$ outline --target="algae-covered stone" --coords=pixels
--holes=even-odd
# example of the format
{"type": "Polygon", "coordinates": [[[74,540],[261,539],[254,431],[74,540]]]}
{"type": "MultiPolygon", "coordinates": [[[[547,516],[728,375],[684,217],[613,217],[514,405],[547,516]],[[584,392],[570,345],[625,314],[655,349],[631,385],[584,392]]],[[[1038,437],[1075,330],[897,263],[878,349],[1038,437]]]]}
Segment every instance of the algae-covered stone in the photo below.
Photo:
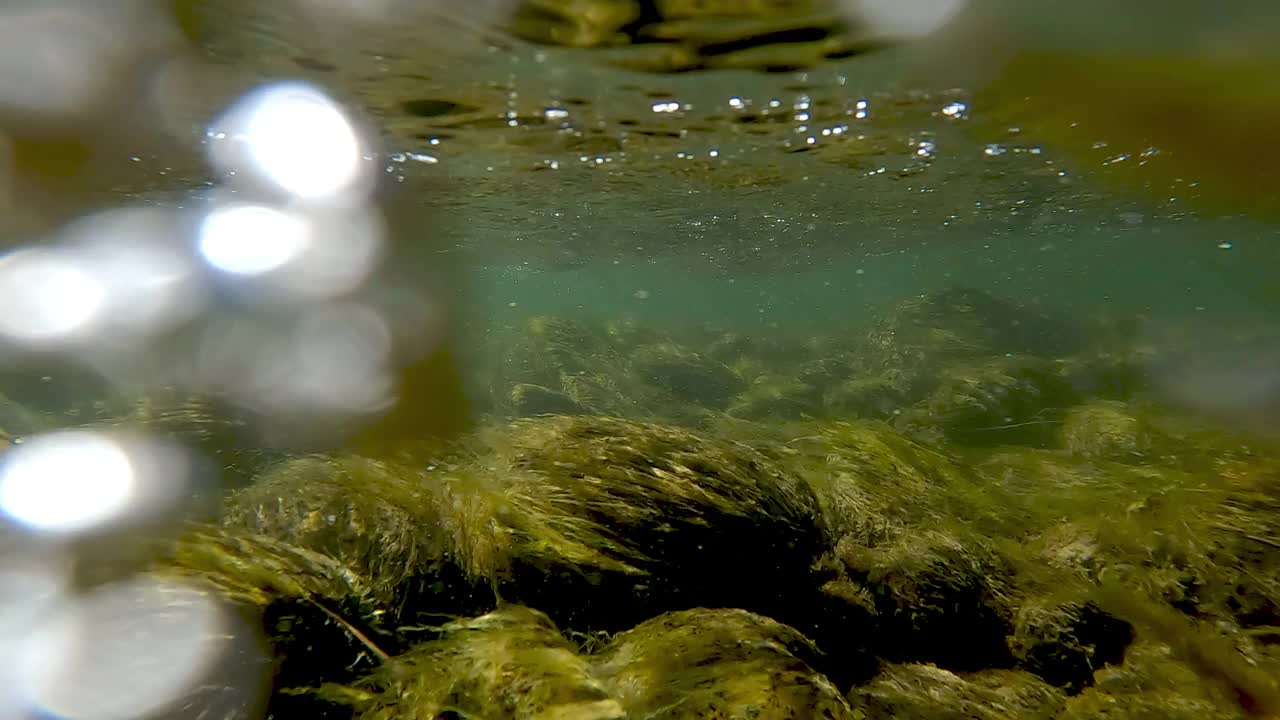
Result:
{"type": "Polygon", "coordinates": [[[1065,320],[1034,308],[1022,307],[975,289],[959,287],[914,298],[902,303],[868,335],[868,345],[883,354],[888,367],[896,366],[906,368],[928,363],[950,362],[959,359],[1024,354],[1056,357],[1079,347],[1082,341],[1079,330],[1065,320]]]}
{"type": "Polygon", "coordinates": [[[1151,446],[1152,442],[1149,431],[1138,418],[1133,416],[1125,404],[1112,401],[1099,401],[1072,408],[1066,415],[1059,433],[1059,443],[1071,454],[1087,458],[1105,458],[1121,461],[1141,459],[1151,446]]]}
{"type": "Polygon", "coordinates": [[[936,531],[907,531],[892,541],[867,548],[845,539],[836,550],[849,575],[871,592],[876,612],[876,649],[881,656],[896,661],[930,662],[952,670],[972,670],[1008,666],[1013,661],[1005,640],[1012,630],[1011,571],[1001,559],[975,539],[964,540],[936,531]]]}
{"type": "Polygon", "coordinates": [[[949,439],[970,444],[1048,444],[1058,423],[1053,413],[1075,402],[1074,392],[1056,374],[1050,361],[1028,356],[1017,356],[997,359],[974,365],[951,366],[942,371],[939,383],[927,399],[902,415],[902,421],[907,425],[927,430],[936,429],[949,439]]]}
{"type": "Polygon", "coordinates": [[[575,414],[583,412],[583,408],[566,394],[543,386],[526,383],[516,383],[510,390],[509,398],[512,411],[516,416],[527,416],[547,414],[575,414]]]}
{"type": "Polygon", "coordinates": [[[1006,670],[990,670],[960,675],[931,665],[909,664],[890,664],[872,681],[851,691],[849,697],[854,708],[870,718],[895,718],[899,720],[1047,720],[1057,717],[1065,702],[1064,694],[1030,673],[1006,670]]]}
{"type": "Polygon", "coordinates": [[[722,363],[689,351],[671,343],[659,343],[639,348],[631,359],[631,368],[638,377],[666,391],[706,408],[723,408],[744,385],[743,381],[722,363]]]}
{"type": "Polygon", "coordinates": [[[888,371],[875,375],[861,375],[851,378],[828,389],[824,395],[823,402],[826,409],[837,417],[873,419],[883,420],[893,418],[911,405],[913,380],[899,372],[888,371]]]}
{"type": "Polygon", "coordinates": [[[1177,659],[1167,645],[1150,642],[1140,642],[1130,649],[1123,664],[1099,669],[1094,686],[1069,700],[1061,716],[1062,720],[1089,720],[1100,717],[1117,720],[1241,720],[1267,716],[1246,714],[1238,707],[1206,686],[1193,670],[1177,659]]]}
{"type": "Polygon", "coordinates": [[[513,511],[503,520],[511,526],[520,573],[512,589],[524,602],[547,609],[558,608],[589,624],[605,621],[615,630],[666,609],[690,605],[727,605],[767,611],[795,606],[793,595],[813,586],[810,567],[827,546],[827,534],[818,500],[809,486],[745,444],[702,436],[680,428],[611,418],[551,416],[517,421],[498,437],[501,475],[511,478],[506,498],[513,511]]]}
{"type": "Polygon", "coordinates": [[[1056,362],[1058,375],[1080,396],[1093,398],[1128,399],[1149,389],[1152,383],[1149,376],[1153,358],[1150,353],[1133,350],[1120,351],[1095,351],[1076,354],[1061,358],[1056,362]]]}
{"type": "Polygon", "coordinates": [[[1032,600],[1023,603],[1016,614],[1014,633],[1009,642],[1020,667],[1073,694],[1094,683],[1094,671],[1106,665],[1120,662],[1133,637],[1133,629],[1129,624],[1104,612],[1093,603],[1060,603],[1032,600]]]}
{"type": "MultiPolygon", "coordinates": [[[[383,649],[394,649],[394,641],[383,621],[385,607],[359,572],[325,555],[267,537],[209,528],[197,528],[176,543],[169,557],[158,563],[153,572],[162,577],[175,578],[215,591],[219,596],[243,608],[244,616],[259,622],[270,648],[274,666],[260,669],[272,676],[277,689],[331,682],[346,682],[371,669],[379,660],[383,649]]],[[[267,710],[276,717],[321,716],[333,707],[314,697],[278,692],[272,696],[267,710]]]]}
{"type": "Polygon", "coordinates": [[[804,427],[810,432],[787,443],[799,453],[792,460],[814,487],[826,511],[833,536],[837,539],[850,537],[860,544],[869,545],[890,538],[904,523],[925,519],[939,499],[963,483],[963,471],[951,458],[939,451],[905,437],[883,423],[869,422],[836,422],[804,427]]]}
{"type": "Polygon", "coordinates": [[[472,475],[449,475],[401,463],[350,456],[298,458],[276,465],[249,487],[230,496],[222,523],[229,528],[240,528],[324,553],[359,571],[373,584],[372,590],[398,613],[423,609],[455,612],[480,609],[492,601],[491,581],[506,565],[506,550],[494,519],[501,501],[497,491],[472,475]]]}
{"type": "Polygon", "coordinates": [[[784,419],[799,418],[816,413],[819,406],[817,393],[813,387],[796,378],[776,375],[763,375],[754,379],[749,386],[734,399],[727,411],[731,416],[750,419],[784,419]]]}
{"type": "Polygon", "coordinates": [[[589,664],[544,614],[523,606],[506,606],[483,616],[450,622],[437,629],[438,638],[417,645],[392,660],[356,688],[322,690],[322,694],[345,699],[356,706],[360,720],[433,720],[444,718],[595,720],[623,720],[627,716],[619,702],[611,697],[605,685],[594,677],[589,664]]]}
{"type": "Polygon", "coordinates": [[[661,335],[626,323],[579,322],[553,316],[541,316],[493,337],[493,356],[499,363],[488,371],[490,392],[500,409],[515,417],[549,413],[647,417],[693,422],[712,410],[722,410],[745,382],[726,365],[661,335]]]}
{"type": "Polygon", "coordinates": [[[648,621],[615,637],[594,662],[597,673],[627,710],[628,717],[670,720],[780,720],[803,717],[836,720],[854,717],[838,689],[816,669],[824,660],[814,644],[793,628],[742,610],[697,609],[670,613],[648,621]]]}

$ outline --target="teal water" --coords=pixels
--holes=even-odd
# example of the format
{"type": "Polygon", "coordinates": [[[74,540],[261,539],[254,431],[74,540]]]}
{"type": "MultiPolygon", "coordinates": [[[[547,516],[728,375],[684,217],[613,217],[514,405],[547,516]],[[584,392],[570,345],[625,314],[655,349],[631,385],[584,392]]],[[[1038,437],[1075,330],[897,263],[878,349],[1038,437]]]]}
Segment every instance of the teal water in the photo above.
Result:
{"type": "Polygon", "coordinates": [[[715,275],[699,267],[699,259],[667,258],[590,259],[571,269],[540,269],[518,265],[473,268],[472,298],[480,323],[502,323],[545,314],[604,320],[624,317],[640,323],[668,327],[708,322],[735,331],[810,333],[865,326],[864,321],[904,298],[959,285],[979,289],[1000,297],[1032,301],[1073,314],[1138,314],[1193,323],[1241,325],[1273,319],[1278,295],[1274,279],[1280,260],[1276,229],[1242,220],[1189,221],[1164,226],[1103,229],[1068,234],[1047,232],[1025,236],[982,237],[979,233],[941,232],[935,242],[894,251],[860,252],[856,244],[840,257],[805,268],[715,275]]]}

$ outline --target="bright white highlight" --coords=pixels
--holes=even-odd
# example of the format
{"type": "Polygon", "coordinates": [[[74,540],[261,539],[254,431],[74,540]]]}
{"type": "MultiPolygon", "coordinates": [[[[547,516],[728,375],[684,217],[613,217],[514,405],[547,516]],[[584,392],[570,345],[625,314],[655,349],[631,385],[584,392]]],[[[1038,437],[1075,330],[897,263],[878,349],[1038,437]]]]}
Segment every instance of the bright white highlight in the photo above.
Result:
{"type": "Polygon", "coordinates": [[[361,199],[367,190],[369,164],[363,159],[363,144],[352,121],[331,98],[309,85],[291,82],[268,85],[245,96],[214,123],[206,134],[210,141],[211,161],[230,176],[248,178],[273,187],[300,201],[319,202],[342,202],[361,199]]]}
{"type": "Polygon", "coordinates": [[[37,437],[8,451],[0,468],[0,510],[14,520],[35,530],[54,533],[72,533],[96,527],[116,517],[129,506],[136,489],[135,471],[127,452],[109,438],[87,431],[64,431],[37,437]]]}
{"type": "Polygon", "coordinates": [[[305,251],[311,240],[311,229],[307,220],[287,212],[260,205],[234,204],[211,210],[201,225],[198,242],[201,255],[216,269],[238,275],[259,275],[276,270],[292,261],[305,251]]]}
{"type": "Polygon", "coordinates": [[[106,308],[109,293],[103,283],[90,272],[73,252],[61,249],[36,247],[15,252],[0,260],[0,334],[19,343],[33,345],[66,341],[86,330],[106,308]]]}

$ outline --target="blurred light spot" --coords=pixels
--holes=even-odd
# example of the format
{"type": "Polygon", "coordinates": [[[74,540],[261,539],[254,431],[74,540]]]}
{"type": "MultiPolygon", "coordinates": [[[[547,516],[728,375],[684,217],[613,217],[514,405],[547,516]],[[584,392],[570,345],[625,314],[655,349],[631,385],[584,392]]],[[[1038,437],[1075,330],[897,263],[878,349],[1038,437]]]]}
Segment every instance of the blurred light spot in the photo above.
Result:
{"type": "Polygon", "coordinates": [[[392,341],[391,332],[382,318],[369,308],[357,304],[320,308],[303,317],[296,327],[288,344],[269,369],[271,381],[262,390],[286,407],[313,407],[348,412],[369,413],[381,410],[394,401],[393,382],[389,370],[392,341]]]}
{"type": "Polygon", "coordinates": [[[36,626],[21,645],[22,666],[18,673],[19,689],[31,708],[42,716],[83,720],[120,720],[147,716],[187,695],[204,683],[247,631],[233,623],[230,616],[210,594],[180,584],[141,577],[128,582],[103,587],[59,605],[45,621],[36,626]]]}
{"type": "Polygon", "coordinates": [[[965,6],[965,0],[844,0],[854,16],[880,33],[892,37],[913,38],[928,35],[942,28],[965,6]]]}
{"type": "Polygon", "coordinates": [[[73,534],[131,522],[141,522],[171,511],[190,485],[189,467],[185,458],[174,446],[129,435],[85,430],[65,430],[34,436],[8,450],[0,461],[0,513],[32,531],[56,534],[73,534]]]}
{"type": "Polygon", "coordinates": [[[74,113],[93,100],[105,78],[99,70],[111,53],[128,44],[128,38],[120,37],[110,23],[103,22],[108,13],[83,4],[52,2],[42,6],[37,3],[18,4],[0,11],[0,67],[6,69],[0,75],[0,106],[35,112],[65,114],[74,113]]]}
{"type": "Polygon", "coordinates": [[[45,613],[58,601],[66,586],[66,575],[41,558],[5,556],[5,566],[0,571],[0,718],[20,718],[28,715],[25,699],[20,691],[23,656],[20,651],[31,628],[41,621],[45,613]]]}
{"type": "Polygon", "coordinates": [[[65,431],[37,437],[9,451],[0,465],[0,510],[17,522],[37,530],[59,533],[74,532],[94,527],[118,514],[128,506],[135,490],[134,471],[128,455],[116,442],[91,432],[65,431]]]}
{"type": "Polygon", "coordinates": [[[270,184],[301,200],[320,201],[351,200],[350,195],[365,190],[359,186],[368,179],[363,163],[363,144],[352,122],[339,106],[324,93],[306,84],[289,82],[270,85],[252,92],[233,105],[205,134],[212,142],[210,148],[211,160],[222,170],[232,175],[249,174],[270,184]]]}
{"type": "Polygon", "coordinates": [[[240,275],[258,275],[278,269],[301,254],[311,241],[311,230],[306,219],[290,213],[259,205],[234,204],[213,209],[208,213],[199,230],[199,247],[201,255],[214,267],[225,272],[240,275]]]}
{"type": "Polygon", "coordinates": [[[327,298],[343,295],[359,287],[373,270],[380,255],[384,229],[381,216],[371,209],[338,212],[314,212],[304,219],[310,227],[307,242],[287,264],[269,276],[275,292],[294,299],[327,298]]]}
{"type": "Polygon", "coordinates": [[[655,113],[672,113],[680,111],[680,103],[673,101],[665,101],[652,104],[652,111],[655,113]]]}
{"type": "Polygon", "coordinates": [[[104,289],[106,306],[104,320],[113,327],[136,333],[156,332],[196,314],[203,305],[204,293],[196,277],[194,262],[177,242],[178,224],[174,216],[164,211],[151,208],[131,208],[111,211],[92,216],[67,227],[64,236],[87,269],[104,289]]]}
{"type": "Polygon", "coordinates": [[[17,251],[0,259],[0,334],[27,346],[64,342],[85,331],[99,316],[107,305],[108,293],[102,282],[91,273],[74,253],[66,249],[37,247],[17,251]]]}
{"type": "Polygon", "coordinates": [[[942,114],[947,117],[959,119],[963,119],[967,117],[968,113],[968,107],[966,103],[960,102],[952,102],[942,108],[942,114]]]}

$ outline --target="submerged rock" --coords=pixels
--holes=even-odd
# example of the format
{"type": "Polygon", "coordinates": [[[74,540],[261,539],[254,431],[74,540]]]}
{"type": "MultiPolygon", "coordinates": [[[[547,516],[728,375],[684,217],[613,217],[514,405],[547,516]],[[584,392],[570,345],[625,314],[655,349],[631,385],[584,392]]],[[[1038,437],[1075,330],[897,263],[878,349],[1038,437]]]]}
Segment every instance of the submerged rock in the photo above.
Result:
{"type": "Polygon", "coordinates": [[[1133,461],[1142,459],[1151,448],[1152,442],[1150,431],[1138,418],[1133,416],[1125,404],[1112,401],[1097,401],[1073,408],[1065,415],[1059,434],[1059,443],[1070,454],[1086,458],[1101,458],[1122,461],[1133,461]]]}
{"type": "Polygon", "coordinates": [[[565,415],[582,413],[586,411],[574,400],[565,393],[541,386],[528,383],[517,383],[510,388],[509,400],[512,413],[518,416],[530,416],[548,414],[560,414],[565,415]]]}
{"type": "Polygon", "coordinates": [[[874,609],[875,652],[880,656],[897,662],[927,662],[958,671],[1006,667],[1014,663],[1005,640],[1012,631],[1011,572],[996,555],[974,541],[967,542],[936,531],[915,531],[871,548],[844,541],[836,551],[848,574],[870,592],[874,609]]]}
{"type": "Polygon", "coordinates": [[[547,718],[562,720],[624,720],[627,716],[619,702],[611,697],[606,686],[594,677],[588,662],[542,612],[519,606],[505,606],[481,617],[452,621],[435,629],[437,638],[417,645],[391,660],[357,687],[320,689],[322,696],[343,700],[355,706],[360,720],[432,720],[438,718],[483,718],[487,720],[547,718]]]}
{"type": "Polygon", "coordinates": [[[924,364],[934,365],[964,359],[997,357],[1006,355],[1061,356],[1080,348],[1083,342],[1081,330],[1063,318],[1032,308],[1023,307],[972,288],[959,287],[920,296],[903,302],[868,337],[869,345],[884,354],[889,366],[909,368],[924,364]]]}
{"type": "MultiPolygon", "coordinates": [[[[275,689],[266,710],[276,717],[324,717],[344,714],[322,698],[278,691],[295,686],[348,682],[372,668],[379,660],[383,648],[395,651],[395,639],[383,621],[384,607],[368,581],[353,569],[325,555],[266,537],[203,527],[185,535],[154,571],[160,577],[177,579],[211,591],[239,607],[241,616],[259,625],[272,654],[269,666],[241,668],[246,673],[260,673],[272,679],[275,689]]],[[[212,693],[218,688],[201,688],[212,693]]]]}
{"type": "Polygon", "coordinates": [[[1134,636],[1131,625],[1104,612],[1093,603],[1070,603],[1062,604],[1033,600],[1023,603],[1018,611],[1010,644],[1020,667],[1035,674],[1054,686],[1074,694],[1094,684],[1094,672],[1107,665],[1121,662],[1134,636]]]}
{"type": "Polygon", "coordinates": [[[1083,720],[1101,717],[1119,720],[1241,720],[1264,717],[1245,713],[1207,686],[1194,671],[1175,657],[1168,645],[1142,641],[1129,651],[1123,664],[1098,669],[1095,685],[1069,700],[1061,716],[1062,720],[1083,720]]]}
{"type": "Polygon", "coordinates": [[[929,665],[909,664],[889,665],[872,681],[851,691],[849,697],[854,708],[870,718],[894,718],[898,720],[1047,720],[1057,717],[1066,702],[1062,693],[1029,673],[1007,670],[993,670],[961,675],[929,665]]]}
{"type": "Polygon", "coordinates": [[[910,406],[913,396],[913,379],[897,371],[887,371],[876,375],[854,377],[829,388],[824,395],[823,402],[825,409],[836,417],[887,420],[899,415],[910,406]]]}
{"type": "Polygon", "coordinates": [[[511,513],[502,520],[511,530],[518,567],[512,590],[522,601],[552,611],[557,619],[618,629],[668,609],[701,605],[728,605],[786,616],[797,611],[796,593],[816,586],[810,568],[829,544],[820,503],[809,485],[748,446],[668,426],[594,417],[548,417],[516,421],[501,438],[501,475],[510,478],[506,496],[511,513]]]}
{"type": "Polygon", "coordinates": [[[446,717],[502,719],[617,720],[648,717],[657,720],[779,720],[808,717],[842,720],[853,717],[839,690],[809,664],[821,656],[808,639],[787,626],[741,610],[698,609],[661,615],[616,636],[595,655],[580,653],[542,612],[519,606],[505,606],[489,614],[428,629],[437,637],[416,645],[355,685],[318,687],[318,695],[353,705],[361,720],[422,720],[446,717]]]}
{"type": "Polygon", "coordinates": [[[733,396],[746,384],[724,364],[680,347],[672,343],[659,343],[640,347],[631,358],[630,369],[637,377],[682,399],[707,409],[722,409],[727,406],[733,396]]]}
{"type": "Polygon", "coordinates": [[[795,378],[777,375],[763,375],[754,379],[748,388],[739,394],[728,408],[727,413],[733,417],[749,419],[795,419],[815,414],[819,408],[818,395],[815,388],[795,378]]]}
{"type": "Polygon", "coordinates": [[[824,675],[814,669],[824,662],[821,654],[810,640],[786,625],[740,610],[695,609],[663,615],[616,636],[595,660],[596,671],[632,717],[692,720],[711,718],[726,720],[782,720],[802,717],[841,720],[854,717],[841,693],[824,675]]]}
{"type": "Polygon", "coordinates": [[[969,444],[1019,444],[1046,445],[1051,444],[1057,421],[1056,414],[1077,400],[1071,388],[1058,377],[1050,361],[1028,356],[1001,358],[974,365],[955,365],[942,370],[936,387],[926,399],[902,414],[902,425],[924,433],[936,432],[951,440],[969,444]]]}
{"type": "Polygon", "coordinates": [[[300,457],[272,467],[251,486],[233,494],[226,503],[223,526],[259,534],[328,555],[369,579],[372,592],[398,617],[412,618],[418,612],[474,612],[492,606],[492,583],[506,566],[508,549],[493,523],[501,499],[499,491],[471,475],[445,476],[405,464],[350,456],[332,457],[300,457]]]}

